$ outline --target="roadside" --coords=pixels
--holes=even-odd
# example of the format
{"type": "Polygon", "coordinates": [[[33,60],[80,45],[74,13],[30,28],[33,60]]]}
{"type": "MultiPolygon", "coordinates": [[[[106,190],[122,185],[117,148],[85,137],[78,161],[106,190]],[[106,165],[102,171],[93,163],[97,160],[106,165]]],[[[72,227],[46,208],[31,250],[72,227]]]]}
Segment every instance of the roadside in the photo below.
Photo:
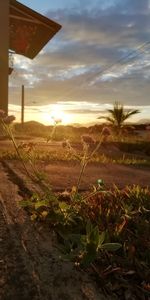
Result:
{"type": "Polygon", "coordinates": [[[45,228],[43,225],[36,227],[36,224],[32,223],[24,210],[19,205],[20,198],[18,186],[8,179],[8,175],[0,163],[0,212],[1,216],[0,221],[0,278],[0,285],[2,300],[27,300],[31,299],[48,300],[102,300],[106,299],[102,294],[100,290],[98,291],[94,282],[82,271],[75,269],[72,263],[62,261],[59,257],[60,254],[56,246],[57,246],[55,235],[49,228],[45,228]]]}

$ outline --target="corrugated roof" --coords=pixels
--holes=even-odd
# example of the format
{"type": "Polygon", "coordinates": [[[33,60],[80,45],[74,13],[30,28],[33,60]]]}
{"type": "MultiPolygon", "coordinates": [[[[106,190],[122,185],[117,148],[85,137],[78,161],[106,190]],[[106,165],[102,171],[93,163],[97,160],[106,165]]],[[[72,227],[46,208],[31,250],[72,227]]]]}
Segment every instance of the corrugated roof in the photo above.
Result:
{"type": "Polygon", "coordinates": [[[15,0],[10,0],[10,35],[9,48],[17,53],[25,56],[29,58],[33,59],[56,33],[61,29],[61,25],[53,21],[31,9],[15,0]]]}

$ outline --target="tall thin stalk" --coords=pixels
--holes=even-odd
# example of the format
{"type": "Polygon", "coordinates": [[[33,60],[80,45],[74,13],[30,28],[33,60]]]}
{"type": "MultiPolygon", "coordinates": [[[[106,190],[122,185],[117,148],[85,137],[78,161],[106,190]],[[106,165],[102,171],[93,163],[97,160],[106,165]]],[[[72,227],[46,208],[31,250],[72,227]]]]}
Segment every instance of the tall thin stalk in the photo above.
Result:
{"type": "MultiPolygon", "coordinates": [[[[4,130],[9,137],[12,142],[13,145],[19,159],[29,179],[30,178],[33,182],[37,182],[37,179],[39,182],[38,170],[35,170],[35,169],[32,163],[31,164],[31,165],[33,172],[32,174],[29,172],[27,167],[24,161],[24,157],[22,155],[18,146],[16,142],[12,131],[9,125],[11,125],[6,123],[5,122],[2,115],[2,117],[0,117],[0,122],[4,130]]],[[[45,182],[40,181],[40,186],[44,192],[46,192],[51,191],[51,187],[45,182]]]]}
{"type": "Polygon", "coordinates": [[[84,155],[82,159],[82,161],[79,175],[76,188],[76,192],[74,196],[74,199],[75,197],[78,193],[81,182],[81,180],[83,176],[85,169],[88,163],[94,155],[99,149],[102,143],[103,139],[103,132],[101,132],[99,143],[97,145],[90,155],[88,155],[88,146],[85,146],[84,155]]]}
{"type": "Polygon", "coordinates": [[[9,136],[12,142],[18,156],[22,164],[25,171],[29,177],[29,178],[33,180],[34,178],[29,172],[25,164],[21,154],[19,150],[15,140],[12,132],[9,126],[5,124],[6,123],[2,120],[1,119],[2,125],[3,127],[6,132],[9,136]]]}

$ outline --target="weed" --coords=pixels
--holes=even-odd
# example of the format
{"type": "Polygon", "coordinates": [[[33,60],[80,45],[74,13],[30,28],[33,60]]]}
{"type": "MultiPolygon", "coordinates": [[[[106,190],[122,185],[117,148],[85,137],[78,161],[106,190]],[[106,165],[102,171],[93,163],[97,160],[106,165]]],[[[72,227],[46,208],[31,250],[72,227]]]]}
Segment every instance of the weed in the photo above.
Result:
{"type": "MultiPolygon", "coordinates": [[[[64,141],[62,146],[65,147],[68,156],[81,162],[81,166],[77,186],[73,187],[71,191],[56,195],[50,188],[44,190],[43,195],[35,194],[30,199],[23,201],[21,205],[30,213],[32,221],[42,222],[55,230],[63,258],[72,260],[76,266],[84,267],[93,274],[93,272],[100,284],[103,284],[104,291],[114,294],[119,295],[119,299],[124,299],[129,291],[130,293],[130,299],[148,299],[150,254],[149,253],[150,244],[149,229],[150,207],[150,193],[149,189],[138,186],[127,187],[121,190],[114,186],[112,190],[107,191],[102,179],[98,180],[92,191],[84,194],[79,193],[79,188],[86,166],[95,156],[103,140],[103,132],[101,132],[99,143],[95,144],[88,138],[82,137],[83,152],[81,153],[75,150],[71,145],[69,141],[64,141]]],[[[37,157],[34,152],[34,145],[17,145],[12,132],[10,123],[13,119],[12,117],[7,119],[7,115],[0,111],[0,120],[3,127],[13,144],[17,155],[24,167],[28,176],[32,179],[39,176],[35,171],[37,157]],[[33,165],[32,174],[30,174],[26,167],[26,160],[29,160],[33,165]]],[[[125,162],[127,158],[124,156],[120,162],[125,162]]],[[[104,164],[108,158],[103,156],[104,164]]]]}
{"type": "Polygon", "coordinates": [[[36,162],[36,157],[34,154],[34,146],[36,146],[32,143],[26,143],[28,144],[23,143],[18,145],[14,137],[12,123],[15,119],[15,117],[13,116],[8,116],[4,111],[0,110],[0,125],[1,125],[4,132],[9,138],[11,141],[14,147],[17,157],[20,161],[27,175],[32,181],[36,182],[38,181],[41,185],[41,187],[45,189],[49,189],[49,185],[48,185],[44,182],[43,181],[43,174],[41,174],[36,167],[35,160],[36,162]],[[30,163],[32,170],[32,172],[28,170],[26,163],[26,159],[30,163]]]}

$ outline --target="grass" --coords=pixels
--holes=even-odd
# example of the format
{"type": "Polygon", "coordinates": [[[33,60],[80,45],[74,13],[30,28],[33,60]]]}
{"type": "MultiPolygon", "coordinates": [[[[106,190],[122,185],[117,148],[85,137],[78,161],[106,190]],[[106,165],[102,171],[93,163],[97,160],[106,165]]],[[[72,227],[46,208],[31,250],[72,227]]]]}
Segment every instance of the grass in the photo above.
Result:
{"type": "MultiPolygon", "coordinates": [[[[140,167],[145,166],[149,167],[150,165],[150,158],[139,158],[133,155],[122,154],[120,157],[116,157],[112,158],[109,154],[109,156],[105,154],[95,154],[96,155],[89,160],[94,163],[106,164],[110,164],[108,163],[114,164],[134,166],[140,167]]],[[[78,161],[78,159],[74,157],[68,156],[66,152],[62,149],[58,149],[57,151],[55,150],[45,151],[47,150],[41,151],[43,150],[38,150],[37,149],[35,158],[37,162],[39,161],[43,161],[49,163],[53,162],[51,163],[62,161],[67,161],[65,162],[74,161],[78,161]]],[[[18,160],[18,156],[15,151],[11,150],[12,151],[4,150],[0,150],[0,159],[14,160],[18,160]]],[[[25,159],[28,160],[28,158],[25,159]]]]}

